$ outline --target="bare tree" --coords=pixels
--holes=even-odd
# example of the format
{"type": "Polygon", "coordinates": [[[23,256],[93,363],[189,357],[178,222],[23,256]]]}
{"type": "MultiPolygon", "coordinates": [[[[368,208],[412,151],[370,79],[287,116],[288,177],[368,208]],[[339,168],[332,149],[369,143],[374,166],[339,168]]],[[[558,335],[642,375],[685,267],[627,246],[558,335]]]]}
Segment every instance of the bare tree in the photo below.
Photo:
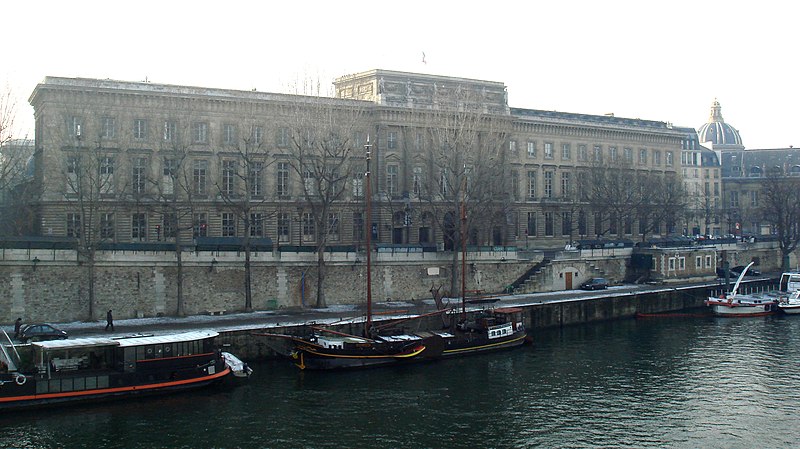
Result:
{"type": "Polygon", "coordinates": [[[417,111],[416,122],[421,124],[422,135],[427,137],[428,148],[420,154],[427,173],[422,176],[419,195],[425,209],[441,231],[446,249],[452,249],[450,287],[451,292],[457,291],[459,251],[470,236],[473,244],[491,241],[498,224],[502,227],[502,233],[506,232],[506,213],[510,204],[510,177],[506,175],[507,169],[503,149],[506,144],[508,124],[503,117],[493,116],[485,112],[478,93],[456,86],[439,88],[436,93],[439,109],[417,111]],[[480,229],[489,230],[481,235],[480,229]]]}
{"type": "MultiPolygon", "coordinates": [[[[235,222],[242,223],[243,227],[242,245],[245,253],[244,271],[245,311],[252,311],[251,237],[264,237],[265,222],[270,216],[262,207],[267,200],[264,181],[264,173],[274,160],[270,158],[264,140],[264,131],[257,121],[252,119],[244,121],[244,135],[237,136],[238,129],[233,125],[225,125],[223,140],[226,142],[222,158],[221,179],[216,185],[220,196],[226,207],[236,218],[235,222]]],[[[223,229],[223,234],[235,233],[235,223],[233,223],[233,229],[223,229]]],[[[232,223],[223,223],[223,227],[230,227],[232,223]]]]}
{"type": "Polygon", "coordinates": [[[198,187],[193,181],[194,169],[190,155],[192,147],[191,120],[179,121],[175,115],[165,118],[158,139],[160,143],[159,157],[160,175],[148,178],[153,190],[161,222],[158,226],[158,238],[173,242],[176,259],[176,316],[185,316],[185,304],[183,291],[184,277],[183,254],[182,250],[185,242],[191,242],[194,230],[206,232],[203,223],[195,223],[195,193],[198,187]]]}
{"type": "Polygon", "coordinates": [[[288,164],[300,181],[303,208],[301,216],[302,235],[313,236],[317,257],[317,290],[316,307],[326,307],[324,286],[326,270],[324,256],[329,237],[338,231],[340,226],[340,212],[336,210],[336,203],[344,197],[347,179],[351,178],[353,152],[361,150],[360,142],[355,142],[354,136],[364,127],[362,102],[345,102],[322,96],[319,84],[307,83],[297,92],[311,95],[298,98],[287,110],[280,132],[289,144],[288,164]]]}
{"type": "Polygon", "coordinates": [[[776,168],[767,171],[767,175],[762,184],[764,198],[762,204],[762,209],[764,220],[772,225],[777,237],[782,258],[782,267],[784,271],[788,271],[790,266],[789,257],[792,252],[796,250],[800,241],[800,178],[786,175],[776,168]]]}
{"type": "Polygon", "coordinates": [[[114,239],[114,199],[124,197],[126,185],[118,182],[115,172],[118,161],[116,152],[104,147],[100,133],[91,137],[79,116],[73,116],[68,130],[72,135],[69,140],[75,145],[64,150],[66,157],[64,170],[65,188],[64,194],[67,202],[76,205],[67,214],[67,224],[66,235],[77,239],[78,262],[86,267],[87,273],[88,303],[88,319],[95,319],[95,274],[97,249],[100,243],[114,239]]]}
{"type": "Polygon", "coordinates": [[[33,143],[25,137],[21,138],[15,134],[16,105],[11,89],[6,89],[0,96],[0,208],[2,208],[2,223],[0,223],[0,233],[18,235],[31,231],[33,220],[32,202],[35,197],[35,190],[31,182],[32,174],[27,172],[29,160],[33,154],[33,143]]]}

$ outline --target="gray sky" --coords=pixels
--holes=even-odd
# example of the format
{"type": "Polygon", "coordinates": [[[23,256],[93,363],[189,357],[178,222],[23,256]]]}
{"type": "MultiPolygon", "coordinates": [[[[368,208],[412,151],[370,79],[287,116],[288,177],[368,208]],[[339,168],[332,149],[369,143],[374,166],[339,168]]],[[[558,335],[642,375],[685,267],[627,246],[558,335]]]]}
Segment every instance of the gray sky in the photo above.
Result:
{"type": "Polygon", "coordinates": [[[796,29],[800,7],[793,2],[687,1],[496,1],[483,2],[406,0],[402,2],[368,1],[161,1],[141,0],[136,2],[12,0],[3,6],[2,32],[8,51],[0,68],[0,82],[8,85],[17,98],[17,136],[33,129],[33,111],[26,101],[36,84],[46,76],[102,78],[248,90],[283,92],[298,78],[313,78],[328,83],[338,76],[377,68],[505,82],[508,87],[510,105],[517,107],[657,120],[697,128],[707,121],[713,99],[720,100],[724,120],[740,130],[746,148],[800,146],[794,105],[800,103],[798,60],[796,29]]]}

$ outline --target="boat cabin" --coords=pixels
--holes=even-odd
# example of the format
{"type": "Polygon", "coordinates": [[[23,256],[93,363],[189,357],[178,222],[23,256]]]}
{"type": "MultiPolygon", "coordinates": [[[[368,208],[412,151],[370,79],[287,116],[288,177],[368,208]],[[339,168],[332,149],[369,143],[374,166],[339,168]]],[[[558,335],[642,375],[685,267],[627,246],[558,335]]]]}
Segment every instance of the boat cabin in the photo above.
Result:
{"type": "Polygon", "coordinates": [[[800,290],[800,273],[787,272],[782,274],[780,282],[779,288],[781,292],[786,292],[790,293],[795,291],[800,290]]]}

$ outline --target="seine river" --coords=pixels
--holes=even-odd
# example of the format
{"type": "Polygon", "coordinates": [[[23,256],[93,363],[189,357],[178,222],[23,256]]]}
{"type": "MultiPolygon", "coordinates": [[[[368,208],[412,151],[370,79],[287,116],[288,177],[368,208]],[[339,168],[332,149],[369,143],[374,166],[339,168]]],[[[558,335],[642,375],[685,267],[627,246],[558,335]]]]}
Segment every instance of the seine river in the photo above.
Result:
{"type": "Polygon", "coordinates": [[[340,373],[300,372],[287,364],[276,362],[254,364],[255,374],[246,385],[227,390],[208,390],[173,396],[83,406],[66,409],[0,415],[0,447],[58,448],[145,448],[168,447],[203,448],[382,448],[652,447],[709,448],[798,447],[797,427],[800,416],[800,317],[770,317],[745,319],[673,318],[626,320],[535,333],[535,345],[503,353],[404,367],[340,373]]]}

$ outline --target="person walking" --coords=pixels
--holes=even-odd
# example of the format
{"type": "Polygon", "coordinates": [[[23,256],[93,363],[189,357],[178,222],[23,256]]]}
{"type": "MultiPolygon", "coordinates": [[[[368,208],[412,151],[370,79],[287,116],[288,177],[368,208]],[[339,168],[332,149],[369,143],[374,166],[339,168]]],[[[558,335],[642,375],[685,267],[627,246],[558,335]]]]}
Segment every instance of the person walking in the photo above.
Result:
{"type": "Polygon", "coordinates": [[[113,318],[112,311],[110,308],[107,313],[106,318],[107,324],[104,331],[108,331],[110,326],[112,331],[114,331],[113,318]]]}
{"type": "Polygon", "coordinates": [[[21,328],[22,321],[21,317],[18,317],[15,322],[14,329],[14,337],[15,339],[19,338],[19,336],[21,328]]]}

